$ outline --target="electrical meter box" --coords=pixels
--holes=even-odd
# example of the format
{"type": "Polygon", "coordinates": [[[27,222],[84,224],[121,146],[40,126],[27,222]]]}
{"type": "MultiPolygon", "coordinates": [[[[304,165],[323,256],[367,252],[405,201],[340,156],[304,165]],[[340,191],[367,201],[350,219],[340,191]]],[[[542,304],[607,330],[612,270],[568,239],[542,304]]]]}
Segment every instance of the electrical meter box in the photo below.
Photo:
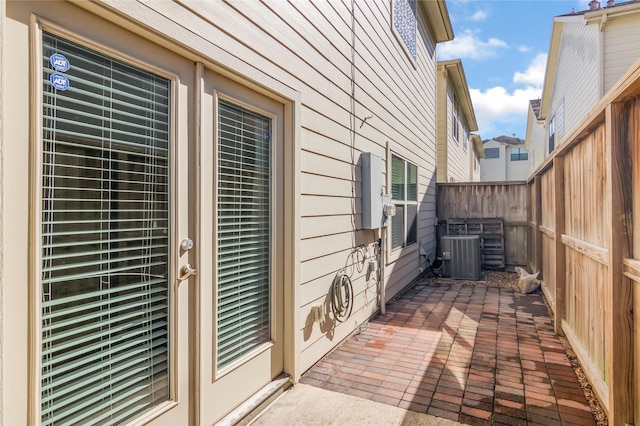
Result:
{"type": "Polygon", "coordinates": [[[362,186],[362,229],[378,229],[386,226],[386,218],[384,213],[383,204],[382,169],[382,159],[371,153],[362,153],[360,158],[361,162],[362,186]]]}

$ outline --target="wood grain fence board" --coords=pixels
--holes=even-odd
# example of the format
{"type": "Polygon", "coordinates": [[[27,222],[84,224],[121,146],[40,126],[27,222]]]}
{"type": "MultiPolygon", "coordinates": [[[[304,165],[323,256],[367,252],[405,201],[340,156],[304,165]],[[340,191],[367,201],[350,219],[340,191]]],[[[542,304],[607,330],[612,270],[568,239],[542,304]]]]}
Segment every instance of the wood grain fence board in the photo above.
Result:
{"type": "Polygon", "coordinates": [[[608,208],[605,226],[609,229],[608,237],[609,261],[607,281],[608,286],[605,299],[607,312],[607,335],[610,336],[607,348],[609,363],[609,384],[612,391],[609,396],[609,422],[614,425],[632,424],[634,420],[634,388],[632,371],[634,366],[633,339],[633,324],[631,312],[633,304],[633,295],[630,280],[624,276],[622,260],[630,256],[629,232],[625,223],[631,220],[631,206],[629,202],[632,198],[628,184],[632,176],[631,171],[628,131],[629,110],[624,103],[612,103],[606,109],[606,138],[610,143],[606,144],[606,196],[605,203],[608,208]]]}
{"type": "Polygon", "coordinates": [[[545,277],[542,281],[543,286],[551,296],[549,303],[552,304],[552,308],[554,312],[556,311],[555,280],[555,239],[546,234],[542,234],[542,264],[541,268],[545,273],[545,277]]]}
{"type": "Polygon", "coordinates": [[[551,239],[555,239],[556,234],[554,229],[549,228],[543,225],[540,225],[539,228],[540,232],[551,239]]]}
{"type": "Polygon", "coordinates": [[[541,176],[536,176],[534,182],[534,195],[533,203],[535,209],[535,213],[533,216],[535,223],[534,233],[535,243],[535,258],[536,270],[539,271],[539,279],[544,280],[546,272],[543,267],[543,257],[542,234],[538,227],[542,225],[542,220],[541,205],[542,201],[541,186],[541,176]]]}
{"type": "Polygon", "coordinates": [[[634,343],[635,362],[634,366],[635,372],[634,376],[635,390],[635,424],[640,426],[640,194],[640,94],[630,101],[632,110],[630,113],[630,139],[629,143],[632,148],[632,191],[633,195],[632,216],[632,230],[631,230],[633,245],[632,249],[633,259],[625,259],[625,275],[633,280],[634,298],[634,343]]]}
{"type": "Polygon", "coordinates": [[[543,284],[553,296],[554,312],[557,310],[556,303],[556,285],[555,281],[556,277],[556,272],[555,231],[554,227],[555,217],[554,176],[553,169],[549,167],[540,177],[540,203],[539,212],[540,219],[539,232],[543,235],[542,242],[542,263],[541,267],[544,273],[543,284]]]}
{"type": "Polygon", "coordinates": [[[566,261],[565,248],[560,238],[565,227],[565,191],[564,168],[564,157],[556,157],[553,162],[553,174],[554,186],[553,190],[554,200],[554,226],[555,236],[554,240],[555,262],[555,275],[554,279],[555,289],[555,302],[554,329],[556,334],[563,335],[562,326],[561,321],[565,318],[566,310],[566,261]]]}
{"type": "Polygon", "coordinates": [[[608,268],[600,263],[577,251],[566,250],[566,300],[572,303],[567,303],[565,320],[572,327],[574,334],[581,340],[584,350],[588,353],[593,364],[598,367],[599,375],[608,384],[608,360],[607,343],[609,339],[606,333],[607,311],[606,306],[603,302],[607,291],[606,283],[608,268]]]}
{"type": "Polygon", "coordinates": [[[640,283],[640,260],[632,259],[633,258],[628,258],[623,261],[624,268],[623,272],[625,276],[636,282],[640,283]]]}
{"type": "Polygon", "coordinates": [[[610,393],[608,384],[603,380],[601,375],[597,366],[594,365],[590,356],[585,350],[580,339],[575,334],[571,326],[567,321],[563,321],[562,325],[565,336],[571,345],[581,365],[585,371],[594,390],[599,399],[603,404],[603,408],[608,411],[609,392],[610,393]]]}
{"type": "Polygon", "coordinates": [[[564,245],[606,266],[609,264],[609,257],[608,249],[589,243],[565,234],[562,234],[561,239],[564,245]]]}

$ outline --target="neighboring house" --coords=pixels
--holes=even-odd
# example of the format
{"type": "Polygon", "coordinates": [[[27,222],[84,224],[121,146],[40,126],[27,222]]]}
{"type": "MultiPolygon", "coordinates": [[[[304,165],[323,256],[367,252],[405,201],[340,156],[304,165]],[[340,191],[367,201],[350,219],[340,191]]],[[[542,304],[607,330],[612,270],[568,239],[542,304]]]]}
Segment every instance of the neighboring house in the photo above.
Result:
{"type": "Polygon", "coordinates": [[[539,117],[534,121],[530,115],[527,133],[541,133],[534,127],[543,125],[544,139],[539,138],[533,139],[529,143],[531,150],[543,152],[545,157],[564,141],[586,115],[640,56],[640,0],[616,3],[609,1],[603,8],[599,1],[591,1],[589,10],[554,17],[539,117]]]}
{"type": "Polygon", "coordinates": [[[545,155],[545,146],[546,136],[544,122],[540,115],[540,111],[541,99],[530,100],[529,104],[525,142],[525,149],[527,149],[528,153],[529,172],[531,173],[544,161],[545,155]]]}
{"type": "Polygon", "coordinates": [[[529,175],[528,152],[525,147],[524,143],[525,141],[514,136],[510,137],[503,135],[490,140],[483,141],[484,151],[484,158],[480,160],[481,181],[517,181],[526,180],[529,175]]]}
{"type": "Polygon", "coordinates": [[[460,59],[437,61],[437,91],[437,183],[473,181],[474,173],[473,167],[479,155],[470,142],[471,136],[470,132],[478,130],[476,119],[463,68],[460,59]]]}
{"type": "Polygon", "coordinates": [[[294,381],[413,281],[435,252],[436,112],[436,44],[454,38],[445,2],[408,0],[331,2],[116,1],[72,2],[1,1],[0,173],[0,424],[211,424],[237,415],[288,381],[294,381]],[[362,194],[389,194],[397,212],[382,230],[382,203],[368,212],[374,223],[365,229],[362,194]],[[364,158],[373,161],[363,184],[364,158]]]}
{"type": "Polygon", "coordinates": [[[481,170],[480,163],[481,159],[485,158],[484,147],[480,135],[472,134],[470,138],[472,149],[469,158],[469,163],[470,177],[469,181],[474,182],[481,181],[481,170]]]}

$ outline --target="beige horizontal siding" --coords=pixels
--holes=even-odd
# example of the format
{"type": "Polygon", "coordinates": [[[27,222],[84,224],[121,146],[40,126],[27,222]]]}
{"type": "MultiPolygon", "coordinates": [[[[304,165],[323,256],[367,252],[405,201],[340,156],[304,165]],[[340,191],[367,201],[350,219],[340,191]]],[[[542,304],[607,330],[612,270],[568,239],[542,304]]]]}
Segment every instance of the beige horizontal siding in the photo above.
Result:
{"type": "MultiPolygon", "coordinates": [[[[275,81],[300,94],[300,151],[299,198],[300,202],[299,283],[300,294],[298,316],[303,369],[316,361],[376,310],[376,306],[366,302],[366,281],[363,273],[354,272],[353,279],[356,294],[353,318],[329,331],[307,322],[310,306],[325,301],[330,284],[336,272],[343,268],[354,245],[374,243],[376,238],[371,230],[361,230],[361,177],[359,161],[361,153],[372,152],[386,161],[387,147],[418,166],[420,207],[418,219],[418,238],[430,247],[434,246],[436,126],[435,111],[435,46],[432,41],[419,36],[416,66],[409,60],[391,29],[390,3],[357,0],[352,14],[352,1],[304,2],[203,2],[199,1],[144,3],[165,18],[165,28],[190,32],[193,41],[192,48],[214,52],[213,46],[233,56],[235,67],[225,69],[233,77],[251,76],[256,89],[261,90],[261,80],[275,81]]],[[[406,286],[418,274],[419,256],[415,246],[403,256],[395,256],[386,273],[388,297],[406,286]]],[[[428,34],[428,29],[421,27],[418,34],[428,34]]]]}
{"type": "Polygon", "coordinates": [[[558,56],[558,61],[553,96],[547,118],[547,123],[556,113],[560,105],[564,101],[564,133],[556,136],[556,146],[560,145],[564,137],[570,133],[599,99],[599,82],[597,77],[600,73],[598,55],[598,25],[585,25],[581,23],[565,23],[558,56]]]}
{"type": "Polygon", "coordinates": [[[605,28],[604,35],[604,94],[608,91],[640,56],[640,15],[637,14],[611,20],[605,28]]]}

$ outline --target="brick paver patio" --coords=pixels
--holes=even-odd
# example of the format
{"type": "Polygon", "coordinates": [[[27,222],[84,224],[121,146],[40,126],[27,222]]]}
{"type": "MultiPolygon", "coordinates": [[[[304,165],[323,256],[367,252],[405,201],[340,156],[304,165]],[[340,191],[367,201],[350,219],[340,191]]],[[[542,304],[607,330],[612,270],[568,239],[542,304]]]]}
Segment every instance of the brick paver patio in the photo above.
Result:
{"type": "Polygon", "coordinates": [[[562,345],[554,333],[551,319],[540,294],[523,295],[515,289],[456,284],[448,285],[432,285],[422,281],[388,305],[386,315],[380,315],[305,374],[300,381],[307,384],[473,425],[594,425],[595,421],[562,345]]]}

